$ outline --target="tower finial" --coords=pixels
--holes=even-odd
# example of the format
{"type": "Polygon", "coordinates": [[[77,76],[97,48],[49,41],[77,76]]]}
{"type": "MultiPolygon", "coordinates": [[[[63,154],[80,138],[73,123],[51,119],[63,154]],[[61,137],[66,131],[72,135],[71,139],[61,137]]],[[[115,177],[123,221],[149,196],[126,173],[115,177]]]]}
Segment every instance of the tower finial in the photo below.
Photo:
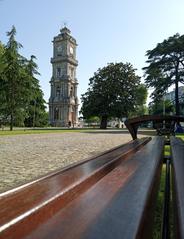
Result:
{"type": "Polygon", "coordinates": [[[68,23],[66,22],[68,21],[62,21],[62,28],[67,28],[68,23]]]}
{"type": "Polygon", "coordinates": [[[70,35],[71,32],[70,31],[67,26],[68,25],[67,21],[63,21],[62,24],[63,25],[61,29],[60,30],[61,33],[66,33],[70,35]]]}

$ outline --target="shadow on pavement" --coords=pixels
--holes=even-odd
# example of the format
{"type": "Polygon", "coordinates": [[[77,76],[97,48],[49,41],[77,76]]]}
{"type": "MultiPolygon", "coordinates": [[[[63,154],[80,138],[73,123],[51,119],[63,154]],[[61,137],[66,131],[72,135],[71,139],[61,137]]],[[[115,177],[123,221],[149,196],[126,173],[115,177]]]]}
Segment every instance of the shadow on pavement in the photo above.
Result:
{"type": "MultiPolygon", "coordinates": [[[[107,130],[102,130],[98,129],[100,130],[89,131],[85,131],[80,133],[96,134],[127,134],[125,135],[130,134],[128,130],[113,130],[105,129],[107,130]]],[[[138,136],[141,135],[155,136],[156,135],[156,131],[154,130],[140,130],[142,129],[138,130],[138,136]]]]}

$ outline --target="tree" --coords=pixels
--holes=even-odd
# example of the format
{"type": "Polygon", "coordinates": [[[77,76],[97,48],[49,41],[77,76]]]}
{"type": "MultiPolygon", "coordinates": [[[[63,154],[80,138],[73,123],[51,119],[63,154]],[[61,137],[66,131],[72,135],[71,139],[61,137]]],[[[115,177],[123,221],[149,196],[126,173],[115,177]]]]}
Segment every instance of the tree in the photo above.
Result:
{"type": "Polygon", "coordinates": [[[132,112],[130,112],[129,117],[132,117],[141,116],[145,114],[147,114],[148,109],[146,105],[146,104],[148,93],[146,86],[144,84],[140,84],[137,88],[136,95],[137,99],[135,107],[135,110],[132,112]]]}
{"type": "Polygon", "coordinates": [[[3,63],[3,68],[0,87],[1,96],[0,96],[2,104],[1,110],[6,116],[6,118],[10,118],[10,130],[14,129],[13,128],[13,124],[15,120],[17,114],[20,114],[21,110],[29,100],[30,92],[30,82],[29,82],[25,71],[23,65],[25,58],[20,55],[18,51],[22,46],[15,40],[16,30],[14,26],[13,26],[11,31],[6,34],[9,38],[7,45],[5,46],[5,50],[2,61],[3,63]]]}
{"type": "Polygon", "coordinates": [[[111,63],[94,73],[93,77],[89,79],[89,87],[86,93],[82,95],[82,105],[81,112],[85,118],[89,118],[91,116],[98,116],[101,120],[100,128],[106,129],[107,125],[107,119],[110,117],[115,117],[119,118],[123,117],[128,116],[128,114],[136,109],[138,102],[137,91],[140,84],[140,77],[135,74],[135,70],[129,62],[125,64],[120,62],[121,63],[111,63]]]}
{"type": "Polygon", "coordinates": [[[29,80],[31,83],[31,92],[30,101],[27,107],[26,108],[26,116],[24,122],[26,127],[33,127],[37,126],[38,127],[47,125],[48,121],[48,115],[45,110],[46,108],[45,103],[46,103],[43,97],[43,93],[41,89],[39,84],[39,80],[35,77],[35,75],[39,75],[38,68],[38,67],[35,61],[36,59],[36,57],[32,55],[30,59],[25,66],[25,69],[27,73],[29,80]]]}
{"type": "Polygon", "coordinates": [[[34,60],[37,58],[35,56],[31,56],[30,60],[28,60],[24,57],[19,54],[19,49],[23,46],[15,40],[16,30],[14,26],[13,26],[11,31],[6,34],[9,38],[8,43],[4,46],[0,43],[0,103],[0,117],[5,120],[10,122],[10,130],[13,130],[13,125],[20,126],[41,126],[47,124],[48,120],[48,115],[45,110],[45,102],[43,98],[43,93],[40,87],[38,79],[35,78],[35,75],[39,74],[37,70],[37,65],[34,60]]]}
{"type": "Polygon", "coordinates": [[[175,86],[175,111],[176,115],[180,114],[178,91],[179,82],[184,84],[184,35],[175,34],[174,36],[170,37],[166,40],[165,39],[162,43],[158,43],[156,47],[152,50],[148,50],[146,54],[148,58],[146,62],[150,65],[143,68],[145,71],[145,82],[148,87],[153,87],[154,89],[152,96],[154,98],[161,99],[164,94],[169,87],[174,84],[175,86]]]}
{"type": "Polygon", "coordinates": [[[95,124],[96,125],[100,123],[100,120],[98,116],[91,116],[85,119],[85,123],[89,124],[87,125],[90,126],[91,126],[95,124]]]}
{"type": "MultiPolygon", "coordinates": [[[[3,62],[3,57],[5,49],[4,45],[0,42],[0,89],[2,88],[3,74],[4,65],[3,62]]],[[[2,107],[3,109],[2,104],[1,102],[0,107],[0,127],[3,122],[4,120],[4,115],[2,113],[2,107]]],[[[2,96],[0,93],[0,99],[2,103],[2,99],[4,98],[4,93],[2,96]]]]}
{"type": "Polygon", "coordinates": [[[1,58],[4,53],[5,49],[4,45],[0,42],[0,56],[1,58]]]}
{"type": "Polygon", "coordinates": [[[165,100],[161,99],[162,100],[156,100],[152,102],[149,103],[149,114],[152,115],[161,115],[165,113],[167,115],[173,114],[174,110],[174,106],[169,100],[165,100]]]}

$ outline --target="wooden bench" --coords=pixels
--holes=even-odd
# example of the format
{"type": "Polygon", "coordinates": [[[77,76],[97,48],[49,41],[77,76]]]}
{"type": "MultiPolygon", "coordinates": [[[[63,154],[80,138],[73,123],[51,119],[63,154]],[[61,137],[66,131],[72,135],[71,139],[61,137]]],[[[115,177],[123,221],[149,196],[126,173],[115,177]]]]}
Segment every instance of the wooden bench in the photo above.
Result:
{"type": "Polygon", "coordinates": [[[153,222],[153,214],[155,202],[157,195],[163,156],[164,142],[164,138],[159,136],[152,139],[148,138],[136,140],[122,146],[118,147],[103,154],[85,161],[23,186],[0,195],[0,239],[16,238],[49,239],[65,239],[69,238],[102,239],[137,238],[146,239],[151,238],[153,222]]]}
{"type": "Polygon", "coordinates": [[[125,121],[125,124],[131,135],[133,139],[137,139],[137,135],[139,126],[143,123],[148,122],[153,122],[154,127],[157,131],[157,134],[160,135],[166,135],[168,136],[173,135],[175,134],[174,129],[175,124],[180,122],[184,122],[184,118],[183,116],[179,116],[171,115],[173,116],[165,115],[144,115],[142,116],[133,118],[125,121]]]}
{"type": "Polygon", "coordinates": [[[184,143],[181,139],[173,137],[171,137],[171,146],[172,162],[173,182],[173,189],[174,189],[173,194],[174,210],[175,216],[176,234],[176,238],[184,238],[184,143]]]}

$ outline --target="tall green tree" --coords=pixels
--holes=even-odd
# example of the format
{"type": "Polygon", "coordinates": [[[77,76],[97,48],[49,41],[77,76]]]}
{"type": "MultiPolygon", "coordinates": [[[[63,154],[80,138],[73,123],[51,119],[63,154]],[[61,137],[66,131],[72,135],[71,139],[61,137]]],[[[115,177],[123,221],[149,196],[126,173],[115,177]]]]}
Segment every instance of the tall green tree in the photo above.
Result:
{"type": "Polygon", "coordinates": [[[43,93],[41,89],[39,84],[39,80],[36,77],[36,75],[39,75],[38,68],[38,67],[35,61],[36,59],[36,57],[32,55],[30,59],[25,66],[25,69],[27,73],[30,83],[31,81],[30,101],[26,108],[26,116],[24,122],[26,127],[33,127],[38,126],[36,127],[47,125],[48,121],[48,115],[46,112],[46,108],[45,103],[46,103],[43,97],[43,93]]]}
{"type": "Polygon", "coordinates": [[[1,58],[4,53],[5,49],[2,43],[0,41],[0,56],[1,58]]]}
{"type": "MultiPolygon", "coordinates": [[[[5,49],[5,48],[1,42],[0,43],[0,89],[2,88],[3,76],[3,72],[4,66],[3,61],[3,57],[5,49]]],[[[2,112],[3,107],[2,106],[2,102],[0,105],[0,127],[1,125],[4,120],[4,116],[2,112]]],[[[2,96],[0,93],[0,99],[1,103],[4,97],[4,93],[2,96]]]]}
{"type": "Polygon", "coordinates": [[[97,116],[101,119],[101,123],[100,128],[107,128],[107,119],[111,117],[115,117],[119,118],[127,116],[130,112],[135,110],[137,103],[138,98],[136,93],[138,88],[140,85],[140,77],[135,74],[135,70],[129,62],[125,64],[121,62],[119,63],[111,63],[94,73],[93,77],[89,79],[89,87],[86,93],[82,95],[82,105],[81,112],[85,118],[89,118],[91,116],[97,116]]]}
{"type": "Polygon", "coordinates": [[[48,115],[45,110],[46,108],[42,90],[41,90],[38,79],[35,76],[39,74],[37,65],[35,61],[36,57],[32,55],[29,61],[24,57],[19,54],[19,49],[23,46],[15,40],[16,30],[14,26],[13,26],[11,31],[6,34],[10,38],[5,46],[0,43],[0,103],[0,119],[3,118],[10,122],[10,130],[13,130],[13,125],[20,126],[42,126],[47,124],[48,120],[48,115]]]}
{"type": "Polygon", "coordinates": [[[175,86],[175,112],[178,116],[180,113],[178,90],[179,83],[184,83],[184,35],[175,34],[175,35],[170,37],[162,42],[157,44],[155,48],[147,51],[146,55],[148,58],[147,62],[149,65],[143,68],[145,71],[145,77],[146,75],[145,82],[148,87],[154,88],[152,95],[153,98],[161,98],[166,92],[169,87],[174,84],[175,86]]]}
{"type": "Polygon", "coordinates": [[[30,83],[27,77],[27,75],[23,67],[24,59],[19,53],[19,49],[23,46],[15,40],[16,30],[14,26],[13,26],[11,31],[6,34],[9,38],[8,42],[5,46],[5,50],[2,61],[3,63],[3,68],[0,87],[1,97],[2,106],[1,109],[6,117],[10,119],[10,130],[12,130],[16,115],[20,114],[23,107],[28,103],[29,99],[30,87],[30,83]]]}

